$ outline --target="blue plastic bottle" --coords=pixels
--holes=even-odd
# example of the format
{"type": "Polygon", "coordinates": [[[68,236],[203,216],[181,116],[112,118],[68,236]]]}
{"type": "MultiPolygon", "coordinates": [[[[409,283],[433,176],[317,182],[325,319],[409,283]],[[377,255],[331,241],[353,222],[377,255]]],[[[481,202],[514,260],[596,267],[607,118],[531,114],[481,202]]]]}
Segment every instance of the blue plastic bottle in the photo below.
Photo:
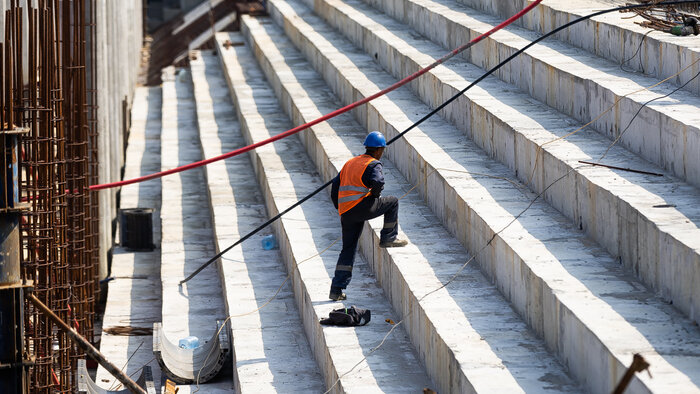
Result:
{"type": "Polygon", "coordinates": [[[189,336],[179,340],[179,347],[185,349],[194,349],[198,347],[199,347],[199,341],[198,337],[194,336],[189,336]]]}
{"type": "Polygon", "coordinates": [[[278,245],[274,235],[272,234],[271,234],[264,237],[263,236],[262,243],[262,247],[264,250],[268,250],[277,249],[278,245]]]}

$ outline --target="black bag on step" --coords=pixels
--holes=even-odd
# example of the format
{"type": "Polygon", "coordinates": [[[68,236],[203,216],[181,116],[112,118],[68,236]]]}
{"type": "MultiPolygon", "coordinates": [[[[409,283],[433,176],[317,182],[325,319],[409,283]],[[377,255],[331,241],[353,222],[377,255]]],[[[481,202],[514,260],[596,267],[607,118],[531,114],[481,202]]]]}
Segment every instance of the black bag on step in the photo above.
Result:
{"type": "Polygon", "coordinates": [[[354,305],[349,308],[344,308],[336,309],[329,313],[329,317],[321,320],[319,324],[325,325],[348,326],[363,326],[370,322],[371,318],[371,311],[367,309],[356,308],[354,305]]]}

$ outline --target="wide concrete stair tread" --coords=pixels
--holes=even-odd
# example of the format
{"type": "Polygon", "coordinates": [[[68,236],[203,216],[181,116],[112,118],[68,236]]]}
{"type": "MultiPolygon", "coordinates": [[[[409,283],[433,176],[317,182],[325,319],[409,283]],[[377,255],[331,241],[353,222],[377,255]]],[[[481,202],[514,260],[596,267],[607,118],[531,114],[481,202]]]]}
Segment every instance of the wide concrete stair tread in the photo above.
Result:
{"type": "MultiPolygon", "coordinates": [[[[419,303],[417,299],[448,282],[469,258],[468,253],[442,226],[417,194],[413,193],[401,200],[400,227],[411,243],[406,247],[377,251],[381,218],[368,223],[360,247],[366,256],[372,256],[373,271],[397,311],[402,311],[406,326],[413,343],[441,392],[477,391],[486,392],[497,390],[534,392],[546,390],[572,392],[580,390],[568,377],[557,360],[547,352],[543,342],[535,338],[497,290],[480,272],[476,265],[471,265],[444,290],[437,292],[419,303]]],[[[355,122],[349,114],[343,114],[305,133],[306,148],[319,154],[314,159],[325,180],[334,177],[348,158],[361,150],[362,127],[355,122]]],[[[308,121],[339,104],[314,72],[290,72],[278,69],[280,75],[286,75],[285,86],[275,85],[277,91],[284,90],[284,98],[290,98],[290,86],[294,88],[293,98],[285,100],[288,116],[300,123],[308,121]]],[[[383,160],[386,182],[385,194],[401,196],[411,187],[388,160],[383,160]]],[[[243,62],[241,53],[232,54],[222,49],[224,62],[237,55],[237,62],[243,62]]],[[[309,70],[302,63],[303,59],[282,55],[289,61],[298,64],[300,70],[309,70]]],[[[219,43],[236,39],[222,34],[218,39],[219,43]]],[[[351,299],[356,287],[354,281],[348,290],[351,299]]],[[[247,71],[254,68],[245,63],[247,71]]]]}
{"type": "MultiPolygon", "coordinates": [[[[638,74],[622,71],[618,65],[554,40],[547,40],[531,48],[494,74],[507,83],[487,90],[491,92],[506,91],[501,95],[495,95],[502,101],[508,102],[502,96],[512,96],[514,85],[541,102],[584,123],[592,122],[595,129],[614,140],[624,131],[619,143],[682,178],[700,185],[699,161],[687,154],[700,147],[700,117],[694,109],[700,105],[700,97],[684,91],[676,92],[672,98],[665,98],[649,103],[630,126],[631,116],[646,102],[672,92],[676,86],[665,84],[644,92],[645,87],[657,84],[658,80],[638,74]],[[609,111],[598,119],[598,115],[619,100],[619,111],[609,111]]],[[[475,37],[491,29],[501,21],[460,6],[450,0],[406,0],[399,3],[383,2],[380,9],[402,20],[397,21],[358,1],[346,2],[329,0],[315,3],[315,11],[343,33],[353,42],[371,55],[377,55],[377,60],[397,78],[407,75],[443,56],[446,52],[464,43],[464,37],[475,37]],[[423,34],[444,47],[440,47],[420,37],[418,33],[423,34]],[[409,24],[417,33],[407,32],[404,23],[409,24]],[[399,48],[392,51],[384,50],[387,45],[399,48]],[[403,53],[403,58],[397,61],[395,52],[403,53]],[[422,23],[426,18],[432,23],[422,23]]],[[[479,67],[471,66],[472,74],[478,76],[540,35],[517,27],[510,27],[496,33],[462,54],[463,58],[479,67]]],[[[436,95],[419,86],[420,80],[413,87],[432,106],[438,105],[447,98],[436,95]]],[[[517,102],[525,102],[526,93],[514,96],[517,102]]],[[[460,81],[458,85],[467,86],[466,81],[460,81]]],[[[432,74],[440,75],[440,69],[432,74]]]]}
{"type": "MultiPolygon", "coordinates": [[[[202,342],[212,337],[217,329],[216,321],[226,319],[226,313],[222,296],[222,289],[217,268],[213,264],[183,286],[178,285],[179,281],[216,253],[212,237],[213,233],[203,168],[198,168],[161,178],[162,193],[161,214],[162,235],[161,248],[162,325],[168,340],[176,344],[180,338],[192,335],[198,337],[202,342]]],[[[170,68],[165,69],[162,87],[163,96],[161,146],[161,171],[203,159],[199,141],[192,83],[188,70],[170,68]]],[[[230,373],[222,373],[218,378],[207,383],[207,392],[227,392],[233,387],[230,373]]],[[[196,384],[190,386],[182,385],[180,392],[190,392],[196,389],[196,384]]]]}
{"type": "MultiPolygon", "coordinates": [[[[237,392],[280,392],[295,393],[324,391],[323,382],[312,355],[294,299],[279,250],[264,250],[261,245],[262,237],[269,234],[269,230],[255,236],[223,255],[220,264],[221,279],[226,306],[226,314],[230,316],[234,353],[234,384],[237,392]]],[[[213,224],[216,254],[263,223],[267,217],[263,198],[257,186],[252,166],[247,154],[204,166],[213,224]]],[[[195,52],[194,58],[190,60],[200,140],[204,157],[214,157],[245,145],[218,57],[207,51],[195,52]]]]}
{"type": "MultiPolygon", "coordinates": [[[[631,13],[614,12],[597,16],[569,28],[554,36],[559,40],[619,64],[628,60],[640,47],[641,59],[636,61],[627,63],[626,67],[662,79],[668,78],[700,58],[700,45],[694,36],[680,37],[663,32],[649,29],[635,24],[645,20],[631,13]]],[[[627,4],[623,1],[573,0],[546,0],[514,24],[544,34],[568,22],[598,11],[627,4]]],[[[528,0],[519,0],[506,2],[486,0],[457,0],[461,4],[496,16],[501,20],[508,18],[529,4],[528,0]]],[[[698,72],[698,67],[693,67],[671,81],[677,86],[681,86],[698,72]]],[[[700,80],[696,79],[683,89],[700,95],[700,80]]],[[[374,0],[373,5],[382,2],[374,0]]]]}
{"type": "MultiPolygon", "coordinates": [[[[373,347],[379,345],[390,328],[384,319],[399,320],[373,278],[366,263],[361,260],[356,263],[350,301],[343,303],[329,301],[327,297],[340,245],[336,244],[324,252],[340,235],[337,213],[326,196],[316,196],[282,218],[276,225],[277,238],[291,277],[295,297],[312,350],[321,370],[327,388],[331,388],[337,379],[342,377],[332,392],[414,392],[433,385],[416,356],[401,326],[391,334],[381,348],[372,352],[373,347]],[[327,316],[330,311],[345,304],[372,310],[372,322],[365,327],[351,328],[320,326],[319,320],[327,316]]],[[[242,131],[248,143],[262,140],[290,128],[290,123],[279,107],[274,95],[255,66],[254,60],[245,47],[235,46],[231,51],[232,56],[222,60],[227,66],[226,76],[242,131]]],[[[304,160],[303,146],[295,139],[285,139],[252,151],[251,157],[265,200],[269,216],[278,213],[318,187],[321,183],[311,164],[304,160]]],[[[231,42],[242,42],[241,38],[233,36],[231,42]]]]}
{"type": "MultiPolygon", "coordinates": [[[[611,256],[576,230],[566,218],[547,204],[538,201],[520,218],[515,217],[526,208],[534,196],[516,181],[508,168],[487,157],[476,145],[462,137],[449,124],[438,118],[432,118],[387,150],[393,161],[411,183],[421,182],[421,191],[433,211],[470,251],[479,251],[492,236],[513,220],[517,221],[495,237],[491,247],[484,250],[478,258],[482,268],[530,325],[567,364],[573,374],[593,392],[611,391],[634,352],[641,351],[651,362],[654,379],[637,375],[632,386],[639,390],[667,390],[674,387],[697,392],[699,361],[696,349],[700,348],[700,333],[695,325],[630,277],[611,256]],[[471,177],[453,170],[471,173],[471,177]]],[[[243,17],[242,27],[269,78],[274,74],[299,80],[308,75],[308,67],[288,50],[293,46],[279,29],[260,19],[243,17]],[[294,68],[282,68],[287,60],[294,68]],[[295,69],[303,70],[298,76],[295,69]]],[[[414,104],[405,89],[355,111],[363,124],[370,118],[371,127],[386,131],[389,137],[411,124],[411,118],[428,112],[414,104]]],[[[340,75],[318,55],[307,57],[323,70],[327,80],[340,75]]],[[[295,88],[282,102],[319,93],[295,88]]],[[[327,44],[328,40],[319,35],[305,42],[310,46],[327,44]]],[[[355,76],[364,73],[351,64],[346,64],[342,71],[355,76]]],[[[367,78],[361,88],[373,89],[377,86],[367,78]]],[[[326,45],[323,52],[332,56],[332,45],[326,45]]],[[[345,89],[344,93],[350,97],[359,90],[345,89]]],[[[300,21],[285,20],[288,29],[300,21]]],[[[288,30],[288,35],[300,37],[304,34],[288,30]]],[[[280,2],[271,1],[271,14],[280,2]]],[[[351,57],[343,47],[343,56],[351,57]]],[[[328,112],[323,107],[318,113],[328,112]]]]}
{"type": "MultiPolygon", "coordinates": [[[[520,180],[529,181],[532,175],[532,189],[540,193],[556,179],[572,173],[544,194],[547,201],[585,231],[615,256],[620,256],[627,267],[633,269],[645,283],[658,291],[686,314],[696,319],[700,305],[700,291],[693,291],[692,278],[700,274],[700,212],[697,189],[672,176],[656,177],[598,167],[583,166],[577,161],[598,159],[612,143],[597,133],[586,129],[566,139],[550,143],[578,128],[580,124],[494,78],[488,78],[440,113],[462,130],[483,149],[516,172],[520,180]],[[539,164],[532,173],[536,156],[539,164]],[[659,210],[658,205],[672,205],[659,210]]],[[[346,104],[360,97],[367,97],[396,80],[299,2],[270,1],[270,13],[316,68],[346,104]]],[[[368,12],[376,18],[388,18],[364,7],[363,13],[346,11],[350,6],[333,1],[332,5],[346,9],[345,13],[333,13],[335,24],[344,26],[355,35],[363,35],[365,41],[381,42],[374,31],[384,32],[394,38],[394,42],[380,47],[378,59],[390,56],[395,67],[390,70],[404,76],[431,62],[433,58],[423,52],[444,53],[434,45],[398,27],[393,33],[375,23],[368,27],[349,18],[365,19],[368,12]],[[424,59],[413,61],[412,56],[424,59]]],[[[425,102],[441,103],[483,73],[463,61],[451,60],[449,64],[438,67],[411,84],[425,102]]],[[[430,110],[406,88],[402,88],[367,105],[380,114],[394,130],[403,130],[430,110]]],[[[607,154],[606,163],[655,172],[665,172],[617,145],[607,154]]],[[[431,138],[461,134],[446,124],[429,132],[431,138]]],[[[354,112],[363,119],[368,110],[359,109],[354,112]]],[[[440,121],[430,119],[420,129],[440,121]]]]}
{"type": "MultiPolygon", "coordinates": [[[[145,252],[136,252],[125,250],[120,244],[113,248],[110,276],[114,279],[107,283],[108,288],[100,340],[100,352],[115,365],[125,365],[124,372],[130,376],[137,377],[143,365],[151,366],[155,382],[160,382],[161,374],[157,362],[153,360],[152,345],[149,337],[137,336],[114,335],[108,330],[118,326],[129,326],[142,329],[151,329],[161,318],[160,250],[145,252]]],[[[134,104],[128,144],[125,157],[124,175],[125,179],[146,175],[160,170],[161,87],[137,87],[134,93],[134,104]]],[[[160,227],[159,212],[161,197],[160,182],[156,181],[130,185],[121,189],[120,196],[120,208],[154,208],[153,219],[154,244],[159,244],[160,227]]],[[[100,366],[94,380],[101,388],[124,389],[107,370],[100,366]]]]}

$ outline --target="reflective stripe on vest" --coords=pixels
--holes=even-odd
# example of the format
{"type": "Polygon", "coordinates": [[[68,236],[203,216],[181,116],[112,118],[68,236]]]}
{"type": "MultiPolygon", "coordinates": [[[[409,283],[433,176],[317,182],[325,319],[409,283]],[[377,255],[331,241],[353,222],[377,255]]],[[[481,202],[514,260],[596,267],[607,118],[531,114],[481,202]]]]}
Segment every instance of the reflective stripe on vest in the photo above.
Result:
{"type": "Polygon", "coordinates": [[[340,185],[338,191],[338,212],[341,215],[349,210],[370,194],[370,189],[366,187],[362,181],[362,176],[368,165],[377,160],[368,155],[361,155],[349,160],[343,167],[340,173],[340,185]]]}

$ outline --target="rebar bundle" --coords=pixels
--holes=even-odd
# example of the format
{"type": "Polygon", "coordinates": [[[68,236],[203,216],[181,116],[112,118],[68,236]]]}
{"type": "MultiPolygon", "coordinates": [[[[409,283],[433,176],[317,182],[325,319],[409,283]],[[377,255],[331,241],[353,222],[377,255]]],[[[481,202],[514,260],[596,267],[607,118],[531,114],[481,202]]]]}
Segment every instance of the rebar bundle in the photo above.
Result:
{"type": "MultiPolygon", "coordinates": [[[[95,47],[95,13],[93,0],[39,0],[21,8],[18,0],[12,0],[10,9],[5,13],[5,39],[0,51],[3,55],[2,72],[3,93],[0,102],[3,130],[12,129],[18,124],[30,130],[21,140],[21,171],[19,175],[21,198],[27,206],[21,221],[22,267],[24,279],[33,280],[35,296],[88,339],[92,339],[96,294],[98,287],[98,198],[89,191],[88,186],[97,179],[97,149],[95,47]],[[91,53],[88,61],[88,41],[91,53]]],[[[85,357],[55,325],[28,303],[25,315],[26,347],[36,361],[30,372],[31,391],[38,393],[68,393],[74,391],[73,372],[78,358],[85,357]]]]}
{"type": "MultiPolygon", "coordinates": [[[[648,4],[648,7],[638,8],[624,12],[631,12],[645,19],[644,21],[638,22],[634,22],[639,25],[645,27],[667,32],[677,25],[682,25],[690,18],[696,18],[700,16],[700,9],[698,5],[673,6],[665,5],[660,6],[656,4],[662,0],[638,0],[637,3],[648,4]]],[[[630,5],[635,3],[626,3],[630,5]]]]}

